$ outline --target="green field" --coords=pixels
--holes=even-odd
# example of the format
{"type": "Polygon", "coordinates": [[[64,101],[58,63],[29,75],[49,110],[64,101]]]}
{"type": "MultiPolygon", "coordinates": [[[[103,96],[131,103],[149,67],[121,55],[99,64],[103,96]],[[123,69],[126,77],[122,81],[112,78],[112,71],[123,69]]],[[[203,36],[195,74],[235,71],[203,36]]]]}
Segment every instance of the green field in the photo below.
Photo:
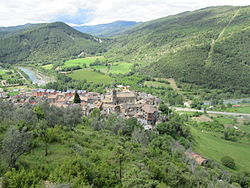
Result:
{"type": "Polygon", "coordinates": [[[124,62],[116,62],[118,63],[113,63],[111,67],[110,66],[110,70],[108,70],[108,66],[103,65],[93,66],[91,67],[94,69],[98,70],[103,73],[108,74],[108,73],[117,74],[126,74],[130,72],[131,70],[131,68],[133,64],[124,62]]]}
{"type": "Polygon", "coordinates": [[[160,88],[164,87],[162,88],[168,88],[171,86],[169,85],[168,84],[155,81],[145,81],[144,84],[144,86],[151,87],[160,88]]]}
{"type": "Polygon", "coordinates": [[[115,63],[113,64],[109,73],[116,74],[126,74],[130,72],[131,70],[132,65],[131,63],[119,62],[117,63],[115,63]]]}
{"type": "Polygon", "coordinates": [[[241,107],[237,107],[227,108],[226,111],[231,112],[246,113],[250,113],[250,104],[245,104],[241,105],[241,107]]]}
{"type": "Polygon", "coordinates": [[[219,116],[212,119],[219,121],[217,122],[219,122],[223,124],[234,124],[235,123],[235,119],[233,117],[229,116],[219,116]]]}
{"type": "Polygon", "coordinates": [[[68,75],[72,78],[76,80],[87,80],[88,82],[99,83],[110,83],[114,80],[112,78],[106,75],[101,74],[93,71],[94,70],[88,69],[80,69],[82,70],[77,70],[70,74],[68,75]]]}
{"type": "Polygon", "coordinates": [[[7,70],[1,69],[0,70],[0,75],[2,75],[6,74],[7,70]]]}
{"type": "Polygon", "coordinates": [[[53,68],[53,64],[48,64],[41,67],[48,70],[51,70],[53,68]]]}
{"type": "Polygon", "coordinates": [[[88,68],[90,64],[94,62],[95,62],[96,59],[98,59],[102,61],[103,60],[104,60],[106,59],[102,56],[95,56],[97,57],[92,57],[80,58],[67,61],[64,63],[63,68],[75,66],[81,66],[85,64],[88,68]]]}
{"type": "Polygon", "coordinates": [[[223,136],[215,133],[208,133],[202,132],[194,128],[191,128],[191,131],[194,136],[195,142],[195,148],[194,148],[196,152],[209,159],[213,159],[215,161],[219,163],[221,163],[220,159],[224,156],[229,156],[233,158],[235,160],[236,164],[237,171],[250,171],[250,159],[249,161],[250,152],[249,147],[250,149],[250,143],[243,143],[227,141],[219,137],[223,136]]]}
{"type": "Polygon", "coordinates": [[[99,71],[105,74],[109,73],[108,72],[108,67],[104,65],[99,65],[97,66],[91,66],[92,69],[94,70],[94,69],[99,71]]]}

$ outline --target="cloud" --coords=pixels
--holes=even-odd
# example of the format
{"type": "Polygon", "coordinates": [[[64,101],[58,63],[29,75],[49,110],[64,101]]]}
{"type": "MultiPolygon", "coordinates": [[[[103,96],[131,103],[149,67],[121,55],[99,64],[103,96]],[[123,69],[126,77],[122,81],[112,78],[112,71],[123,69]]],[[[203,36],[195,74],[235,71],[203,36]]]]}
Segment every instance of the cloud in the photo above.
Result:
{"type": "Polygon", "coordinates": [[[3,26],[15,25],[29,23],[35,23],[59,21],[63,21],[72,24],[93,24],[106,23],[118,20],[125,20],[146,21],[185,11],[211,6],[224,5],[245,5],[250,4],[250,2],[247,3],[248,0],[202,0],[204,1],[198,0],[41,0],[0,0],[0,25],[3,26]]]}

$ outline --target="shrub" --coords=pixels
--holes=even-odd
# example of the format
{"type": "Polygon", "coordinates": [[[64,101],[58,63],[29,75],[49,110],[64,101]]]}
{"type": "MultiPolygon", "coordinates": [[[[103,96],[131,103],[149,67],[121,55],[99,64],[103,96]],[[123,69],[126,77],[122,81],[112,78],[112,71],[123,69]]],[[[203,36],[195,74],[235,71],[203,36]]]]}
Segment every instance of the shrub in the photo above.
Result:
{"type": "Polygon", "coordinates": [[[221,161],[223,165],[229,168],[234,169],[236,168],[236,163],[235,165],[234,159],[229,156],[225,156],[221,158],[221,161]]]}

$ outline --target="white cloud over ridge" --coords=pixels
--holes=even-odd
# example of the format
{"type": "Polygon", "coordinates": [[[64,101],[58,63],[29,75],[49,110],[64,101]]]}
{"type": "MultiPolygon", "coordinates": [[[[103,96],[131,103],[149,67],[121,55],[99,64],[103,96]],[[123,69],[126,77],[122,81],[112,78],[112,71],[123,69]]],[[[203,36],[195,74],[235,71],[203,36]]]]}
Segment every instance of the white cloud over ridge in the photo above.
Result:
{"type": "Polygon", "coordinates": [[[0,26],[4,26],[19,25],[27,23],[36,23],[57,21],[64,21],[70,24],[94,24],[107,23],[118,20],[123,20],[146,21],[182,12],[193,10],[210,6],[227,5],[250,5],[250,0],[177,0],[0,0],[0,26]]]}

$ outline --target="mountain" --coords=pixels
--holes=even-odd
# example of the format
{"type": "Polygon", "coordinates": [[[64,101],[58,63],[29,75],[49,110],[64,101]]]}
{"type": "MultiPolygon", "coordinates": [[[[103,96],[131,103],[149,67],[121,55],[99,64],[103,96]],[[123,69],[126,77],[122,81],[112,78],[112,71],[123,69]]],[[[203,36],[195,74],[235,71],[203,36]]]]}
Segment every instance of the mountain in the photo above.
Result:
{"type": "Polygon", "coordinates": [[[148,75],[166,77],[172,77],[180,81],[196,84],[203,85],[210,88],[226,88],[232,92],[239,91],[243,93],[250,93],[250,29],[249,25],[250,21],[250,6],[240,7],[224,6],[218,7],[211,7],[198,10],[191,12],[186,12],[143,23],[131,29],[127,30],[123,36],[116,37],[114,41],[109,45],[113,47],[106,55],[119,57],[127,61],[143,62],[147,65],[139,70],[148,75]]]}
{"type": "Polygon", "coordinates": [[[49,61],[60,58],[64,58],[72,56],[77,56],[81,54],[93,54],[101,52],[104,50],[105,42],[104,42],[98,38],[91,36],[92,35],[82,33],[61,22],[54,22],[56,23],[42,24],[31,26],[29,28],[15,32],[13,34],[0,37],[0,62],[15,63],[21,61],[43,61],[47,60],[49,61]]]}
{"type": "Polygon", "coordinates": [[[117,21],[115,22],[111,22],[113,23],[95,25],[91,26],[92,25],[86,26],[81,26],[73,27],[77,30],[86,33],[101,37],[107,37],[114,36],[119,34],[125,30],[132,27],[137,25],[141,23],[142,22],[126,21],[117,21]]]}
{"type": "Polygon", "coordinates": [[[3,36],[8,34],[12,34],[19,31],[24,30],[36,25],[40,25],[38,24],[31,24],[27,23],[29,24],[15,26],[5,27],[0,27],[0,36],[3,36]]]}

